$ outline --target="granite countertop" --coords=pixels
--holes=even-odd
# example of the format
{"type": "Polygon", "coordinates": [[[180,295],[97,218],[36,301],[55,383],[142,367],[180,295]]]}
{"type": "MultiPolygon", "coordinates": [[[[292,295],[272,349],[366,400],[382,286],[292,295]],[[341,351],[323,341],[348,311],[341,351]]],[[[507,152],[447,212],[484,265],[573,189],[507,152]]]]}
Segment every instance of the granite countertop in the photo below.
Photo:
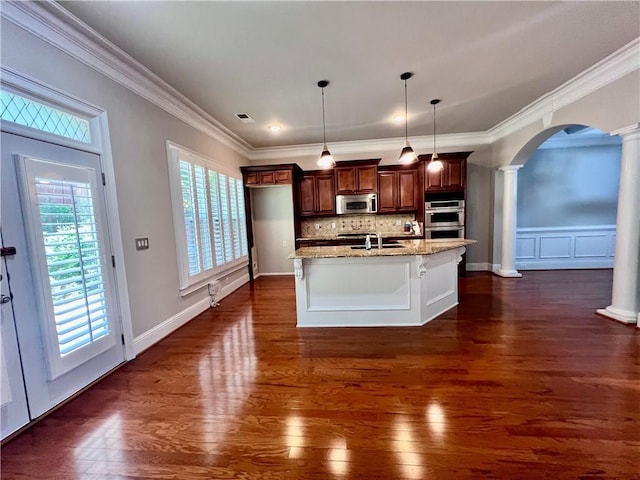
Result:
{"type": "MultiPolygon", "coordinates": [[[[333,234],[317,235],[297,238],[296,241],[304,241],[327,240],[344,240],[358,238],[364,238],[367,234],[371,234],[373,239],[376,235],[371,232],[362,232],[360,236],[351,235],[359,232],[344,232],[351,234],[348,236],[338,236],[338,234],[333,234]]],[[[421,239],[424,237],[421,235],[416,235],[412,233],[406,234],[402,232],[380,232],[383,238],[400,238],[400,237],[408,239],[421,239]]]]}
{"type": "Polygon", "coordinates": [[[476,243],[476,240],[460,239],[433,239],[431,240],[403,240],[398,242],[399,248],[387,248],[379,249],[373,245],[371,250],[359,249],[352,249],[351,246],[333,246],[311,247],[303,247],[298,249],[287,258],[293,259],[300,258],[329,258],[352,257],[390,256],[427,255],[434,254],[476,243]]]}

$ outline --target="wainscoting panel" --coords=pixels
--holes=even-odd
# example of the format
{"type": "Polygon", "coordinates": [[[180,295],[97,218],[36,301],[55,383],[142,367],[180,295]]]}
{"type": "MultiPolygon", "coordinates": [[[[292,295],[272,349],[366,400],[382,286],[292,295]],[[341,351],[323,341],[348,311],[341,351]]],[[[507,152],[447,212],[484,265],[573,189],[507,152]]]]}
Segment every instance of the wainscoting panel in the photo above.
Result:
{"type": "Polygon", "coordinates": [[[558,227],[536,228],[518,228],[516,234],[516,254],[515,265],[518,270],[554,269],[569,269],[612,268],[615,248],[615,225],[597,226],[558,227]]]}

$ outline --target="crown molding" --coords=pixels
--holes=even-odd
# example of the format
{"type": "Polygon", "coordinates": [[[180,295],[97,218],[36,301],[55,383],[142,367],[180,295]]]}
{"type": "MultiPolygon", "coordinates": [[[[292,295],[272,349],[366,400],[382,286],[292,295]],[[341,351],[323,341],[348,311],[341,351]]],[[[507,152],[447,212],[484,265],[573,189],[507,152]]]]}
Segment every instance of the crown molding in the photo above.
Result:
{"type": "Polygon", "coordinates": [[[640,68],[640,37],[638,37],[592,66],[580,73],[557,88],[539,98],[508,118],[493,127],[487,131],[493,141],[498,140],[523,128],[537,121],[551,119],[554,112],[640,68]]]}
{"type": "Polygon", "coordinates": [[[65,9],[51,0],[43,2],[26,2],[9,0],[2,2],[0,13],[4,18],[57,48],[161,108],[170,114],[243,155],[247,155],[252,148],[249,144],[229,130],[185,96],[129,55],[78,19],[65,9]]]}
{"type": "Polygon", "coordinates": [[[588,147],[614,145],[620,145],[621,143],[620,138],[606,134],[599,134],[597,135],[571,135],[563,137],[558,137],[552,136],[541,144],[537,149],[552,149],[569,148],[588,147]]]}
{"type": "Polygon", "coordinates": [[[611,132],[610,131],[610,135],[625,136],[625,135],[634,134],[638,134],[640,131],[640,122],[635,123],[616,130],[611,132]]]}
{"type": "MultiPolygon", "coordinates": [[[[139,62],[52,0],[37,2],[32,1],[4,0],[0,8],[1,16],[151,102],[187,124],[222,143],[250,160],[261,160],[273,158],[290,158],[317,154],[322,145],[313,144],[255,148],[245,141],[139,62]]],[[[488,145],[537,121],[542,121],[550,125],[555,111],[640,68],[640,36],[607,57],[528,105],[516,113],[485,132],[478,132],[438,135],[438,149],[456,148],[488,145]]],[[[330,143],[331,151],[335,154],[354,154],[394,150],[401,148],[404,138],[380,139],[330,143]]],[[[414,149],[430,152],[433,140],[432,136],[410,137],[414,149]]]]}
{"type": "MultiPolygon", "coordinates": [[[[337,142],[330,142],[328,146],[333,155],[374,153],[401,150],[405,140],[404,137],[393,138],[337,142]]],[[[266,160],[276,158],[280,159],[310,156],[317,156],[324,144],[311,144],[256,148],[247,154],[251,161],[266,160]]],[[[438,151],[454,148],[467,147],[474,147],[491,144],[491,137],[484,132],[473,132],[471,133],[461,133],[437,135],[437,143],[438,151]]],[[[431,153],[433,149],[433,136],[409,137],[410,144],[418,154],[431,153]]]]}

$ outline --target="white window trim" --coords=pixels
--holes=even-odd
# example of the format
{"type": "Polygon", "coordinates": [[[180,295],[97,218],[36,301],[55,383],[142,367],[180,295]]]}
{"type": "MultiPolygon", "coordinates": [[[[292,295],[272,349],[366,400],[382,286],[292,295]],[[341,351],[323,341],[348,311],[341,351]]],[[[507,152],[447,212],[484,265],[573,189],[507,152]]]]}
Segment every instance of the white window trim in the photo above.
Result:
{"type": "Polygon", "coordinates": [[[10,122],[0,121],[1,130],[31,138],[100,155],[103,172],[106,180],[105,193],[110,243],[115,260],[116,298],[124,339],[125,359],[130,361],[136,357],[126,274],[126,269],[116,190],[116,182],[108,123],[108,118],[106,110],[43,83],[8,67],[0,64],[0,83],[2,87],[29,98],[86,117],[90,123],[92,144],[91,145],[10,122]]]}
{"type": "Polygon", "coordinates": [[[166,145],[173,221],[176,244],[179,275],[179,287],[181,296],[186,296],[204,287],[214,279],[222,277],[248,267],[248,255],[218,267],[214,266],[213,268],[196,276],[191,276],[189,270],[187,244],[184,240],[186,236],[186,228],[182,200],[182,190],[180,179],[179,154],[193,159],[193,163],[201,165],[232,178],[241,178],[240,170],[231,168],[227,165],[217,162],[178,144],[167,140],[166,145]]]}

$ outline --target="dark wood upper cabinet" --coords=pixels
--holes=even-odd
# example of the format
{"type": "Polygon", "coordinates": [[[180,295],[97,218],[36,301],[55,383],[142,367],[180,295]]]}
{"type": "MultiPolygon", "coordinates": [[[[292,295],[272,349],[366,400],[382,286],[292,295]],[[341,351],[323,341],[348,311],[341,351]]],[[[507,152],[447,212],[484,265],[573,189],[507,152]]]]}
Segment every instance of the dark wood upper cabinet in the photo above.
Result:
{"type": "Polygon", "coordinates": [[[467,158],[473,152],[459,152],[457,153],[447,153],[439,154],[440,159],[443,163],[443,170],[434,173],[429,172],[427,168],[431,155],[422,155],[419,157],[425,161],[426,193],[453,192],[464,192],[466,187],[466,168],[467,158]]]}
{"type": "Polygon", "coordinates": [[[305,171],[300,177],[298,183],[298,199],[297,212],[299,216],[310,216],[335,215],[335,182],[333,173],[328,173],[325,171],[305,171]]]}
{"type": "Polygon", "coordinates": [[[317,197],[316,212],[321,215],[335,215],[335,191],[334,174],[321,173],[316,175],[317,197]]]}
{"type": "Polygon", "coordinates": [[[391,171],[380,171],[378,174],[378,212],[382,213],[387,212],[395,212],[397,204],[397,172],[391,171]]]}
{"type": "Polygon", "coordinates": [[[417,168],[405,171],[401,170],[397,172],[398,182],[398,199],[397,208],[400,211],[415,210],[422,208],[423,200],[422,188],[419,188],[418,181],[419,176],[417,168]]]}
{"type": "Polygon", "coordinates": [[[371,160],[359,160],[342,162],[338,162],[335,168],[335,194],[377,193],[377,166],[381,159],[373,159],[371,160]]]}
{"type": "Polygon", "coordinates": [[[380,167],[377,174],[378,184],[378,213],[390,213],[408,211],[421,211],[423,208],[424,183],[421,171],[424,167],[420,162],[418,165],[406,166],[397,165],[380,167]]]}
{"type": "Polygon", "coordinates": [[[280,164],[278,165],[266,165],[241,167],[244,185],[248,187],[255,187],[279,185],[293,184],[294,172],[301,170],[297,164],[280,164]]]}
{"type": "Polygon", "coordinates": [[[313,175],[305,175],[307,174],[301,176],[298,182],[298,214],[304,216],[315,215],[316,195],[315,191],[316,189],[316,177],[313,175]]]}

